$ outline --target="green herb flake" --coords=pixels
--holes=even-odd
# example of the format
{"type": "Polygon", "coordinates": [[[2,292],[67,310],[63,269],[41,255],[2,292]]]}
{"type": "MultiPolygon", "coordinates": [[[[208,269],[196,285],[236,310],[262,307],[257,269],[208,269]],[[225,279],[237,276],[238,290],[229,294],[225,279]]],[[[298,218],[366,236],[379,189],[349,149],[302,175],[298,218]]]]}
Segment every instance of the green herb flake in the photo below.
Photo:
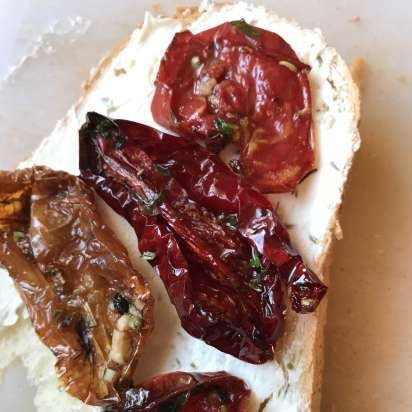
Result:
{"type": "Polygon", "coordinates": [[[217,217],[217,221],[221,224],[231,229],[236,230],[238,226],[238,219],[236,214],[230,214],[226,215],[222,213],[223,214],[218,215],[217,217]]]}
{"type": "Polygon", "coordinates": [[[257,412],[263,412],[266,407],[272,399],[273,397],[273,393],[270,395],[260,404],[257,412]]]}
{"type": "Polygon", "coordinates": [[[156,164],[156,169],[160,175],[167,177],[170,177],[171,175],[171,173],[168,167],[164,165],[160,164],[156,164]]]}
{"type": "Polygon", "coordinates": [[[216,118],[215,123],[216,130],[229,141],[231,140],[234,132],[237,126],[220,118],[216,118]]]}
{"type": "Polygon", "coordinates": [[[96,131],[103,139],[107,139],[111,134],[115,126],[113,122],[109,119],[102,119],[96,126],[96,131]]]}
{"type": "Polygon", "coordinates": [[[123,148],[125,144],[125,138],[121,135],[120,134],[116,136],[114,143],[115,148],[119,150],[123,148]]]}
{"type": "Polygon", "coordinates": [[[193,369],[197,369],[197,365],[193,362],[191,362],[190,365],[193,369]]]}
{"type": "Polygon", "coordinates": [[[153,261],[156,257],[156,252],[149,251],[145,251],[142,255],[142,258],[147,261],[153,261]]]}
{"type": "Polygon", "coordinates": [[[336,171],[340,171],[339,167],[337,166],[335,162],[331,161],[330,164],[336,171]]]}
{"type": "Polygon", "coordinates": [[[239,30],[243,32],[245,34],[249,36],[254,36],[258,37],[262,34],[254,27],[250,25],[244,20],[243,19],[241,20],[232,21],[231,24],[239,30]]]}
{"type": "Polygon", "coordinates": [[[177,357],[175,360],[176,360],[176,363],[179,368],[181,368],[181,366],[182,366],[180,361],[177,357]]]}
{"type": "Polygon", "coordinates": [[[294,368],[294,366],[292,362],[288,362],[287,364],[287,368],[290,370],[293,370],[294,368]]]}
{"type": "Polygon", "coordinates": [[[65,315],[61,321],[60,324],[61,327],[65,327],[69,326],[73,319],[73,316],[71,315],[65,315]]]}
{"type": "Polygon", "coordinates": [[[114,71],[116,77],[127,73],[125,69],[122,67],[118,68],[115,68],[114,71]]]}
{"type": "Polygon", "coordinates": [[[60,310],[55,310],[53,313],[53,317],[57,323],[58,322],[59,322],[62,316],[63,312],[60,310]]]}
{"type": "Polygon", "coordinates": [[[311,241],[312,242],[315,244],[319,244],[320,242],[320,240],[311,234],[309,234],[309,238],[311,241]]]}
{"type": "Polygon", "coordinates": [[[249,281],[248,285],[251,289],[255,290],[255,291],[260,293],[263,292],[263,287],[259,278],[253,278],[249,281]]]}
{"type": "Polygon", "coordinates": [[[286,223],[283,225],[287,228],[286,229],[290,230],[294,228],[296,226],[293,224],[286,223]]]}
{"type": "Polygon", "coordinates": [[[19,231],[14,231],[13,234],[13,241],[16,243],[18,243],[24,238],[25,234],[23,232],[19,231]]]}
{"type": "Polygon", "coordinates": [[[252,256],[249,262],[250,267],[255,269],[262,270],[263,270],[263,267],[260,259],[259,252],[255,249],[257,248],[252,248],[252,256]]]}
{"type": "Polygon", "coordinates": [[[191,59],[191,65],[194,70],[198,68],[200,65],[200,60],[199,56],[193,56],[191,59]]]}
{"type": "Polygon", "coordinates": [[[142,208],[144,213],[150,215],[156,214],[154,210],[154,208],[158,205],[162,204],[164,200],[164,194],[165,193],[161,192],[157,194],[156,194],[154,198],[150,200],[146,200],[136,193],[132,194],[133,198],[140,204],[142,208]]]}
{"type": "Polygon", "coordinates": [[[50,267],[46,269],[45,273],[47,276],[54,277],[60,275],[61,275],[61,271],[58,269],[54,267],[50,267]]]}

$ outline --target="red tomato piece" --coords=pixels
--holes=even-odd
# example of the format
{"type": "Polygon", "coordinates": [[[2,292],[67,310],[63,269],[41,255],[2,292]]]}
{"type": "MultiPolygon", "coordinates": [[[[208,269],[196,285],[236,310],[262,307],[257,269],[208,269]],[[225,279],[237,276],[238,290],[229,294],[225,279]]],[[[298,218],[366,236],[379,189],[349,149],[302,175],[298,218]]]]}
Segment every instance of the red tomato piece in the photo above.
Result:
{"type": "Polygon", "coordinates": [[[84,179],[95,188],[105,201],[132,224],[138,236],[140,251],[156,251],[156,258],[150,262],[162,279],[186,331],[225,352],[251,363],[262,363],[273,357],[272,347],[283,330],[282,280],[287,286],[293,309],[300,313],[313,312],[328,289],[303,262],[297,251],[291,246],[288,234],[267,199],[260,193],[240,182],[238,176],[215,155],[188,138],[172,136],[130,121],[112,120],[96,113],[89,113],[87,122],[80,131],[80,168],[84,179]]]}
{"type": "Polygon", "coordinates": [[[157,412],[168,411],[191,412],[246,412],[246,401],[250,394],[250,390],[242,380],[224,372],[208,373],[196,373],[175,372],[157,376],[133,388],[124,391],[122,395],[122,403],[106,408],[106,412],[137,412],[144,411],[157,412]]]}
{"type": "Polygon", "coordinates": [[[282,192],[293,191],[297,185],[314,167],[314,156],[311,127],[311,92],[307,73],[310,68],[301,62],[288,44],[277,34],[249,25],[242,20],[226,23],[195,35],[188,31],[176,34],[162,59],[155,84],[156,88],[151,107],[154,119],[162,126],[189,137],[203,139],[211,150],[218,152],[231,140],[240,146],[240,171],[245,181],[264,192],[282,192]]]}

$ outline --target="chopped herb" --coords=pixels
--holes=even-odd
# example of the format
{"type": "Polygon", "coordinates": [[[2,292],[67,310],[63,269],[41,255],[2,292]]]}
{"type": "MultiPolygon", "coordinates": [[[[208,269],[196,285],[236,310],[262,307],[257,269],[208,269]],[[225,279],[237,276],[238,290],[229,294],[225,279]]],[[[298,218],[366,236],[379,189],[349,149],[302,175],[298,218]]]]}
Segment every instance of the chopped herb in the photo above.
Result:
{"type": "Polygon", "coordinates": [[[187,401],[192,393],[190,391],[186,391],[177,396],[173,401],[169,402],[163,406],[162,405],[161,411],[164,412],[176,412],[180,411],[183,406],[187,401]]]}
{"type": "Polygon", "coordinates": [[[146,251],[142,254],[142,258],[147,261],[153,261],[156,257],[156,253],[151,251],[146,251]]]}
{"type": "Polygon", "coordinates": [[[62,317],[63,312],[60,310],[55,310],[53,313],[53,317],[57,323],[58,322],[59,322],[61,317],[62,317]]]}
{"type": "Polygon", "coordinates": [[[123,74],[126,74],[127,73],[125,69],[123,68],[115,68],[114,70],[115,76],[119,76],[123,74]]]}
{"type": "Polygon", "coordinates": [[[232,139],[233,133],[236,127],[237,126],[224,120],[220,118],[216,118],[215,122],[215,126],[217,130],[225,139],[229,141],[232,139]]]}
{"type": "Polygon", "coordinates": [[[45,271],[45,275],[46,275],[50,277],[54,277],[60,275],[61,275],[61,271],[58,269],[54,267],[48,267],[45,271]]]}
{"type": "Polygon", "coordinates": [[[197,365],[193,362],[191,362],[190,365],[193,369],[197,369],[197,365]]]}
{"type": "Polygon", "coordinates": [[[233,172],[239,174],[241,171],[241,164],[239,160],[237,159],[232,159],[229,161],[229,165],[233,172]]]}
{"type": "Polygon", "coordinates": [[[273,397],[273,393],[265,399],[264,400],[260,405],[258,409],[258,412],[263,412],[266,407],[272,399],[273,397]]]}
{"type": "Polygon", "coordinates": [[[136,331],[139,330],[142,324],[142,318],[140,314],[138,316],[129,314],[129,321],[128,323],[131,329],[136,331]]]}
{"type": "Polygon", "coordinates": [[[110,119],[104,118],[100,120],[96,126],[96,131],[103,139],[107,139],[111,134],[113,130],[116,126],[110,119]]]}
{"type": "Polygon", "coordinates": [[[309,235],[309,239],[315,244],[319,244],[320,242],[320,240],[314,236],[310,234],[309,235]]]}
{"type": "Polygon", "coordinates": [[[330,164],[336,171],[340,171],[339,167],[337,166],[335,162],[331,161],[330,164]]]}
{"type": "Polygon", "coordinates": [[[177,357],[176,359],[176,363],[179,368],[181,367],[181,363],[179,359],[177,357]]]}
{"type": "Polygon", "coordinates": [[[328,77],[327,80],[327,81],[330,85],[332,88],[333,89],[336,91],[337,89],[337,87],[333,79],[332,79],[328,77]]]}
{"type": "Polygon", "coordinates": [[[249,262],[250,267],[254,268],[255,269],[263,270],[263,267],[260,259],[259,252],[255,249],[257,248],[252,248],[252,256],[249,262]]]}
{"type": "Polygon", "coordinates": [[[284,226],[287,227],[285,228],[289,230],[294,228],[296,226],[293,224],[285,223],[284,226]]]}
{"type": "Polygon", "coordinates": [[[73,316],[71,315],[65,315],[61,321],[60,324],[61,327],[65,327],[69,326],[73,319],[73,316]]]}
{"type": "Polygon", "coordinates": [[[122,135],[118,134],[117,136],[116,134],[114,145],[116,149],[122,149],[124,147],[125,143],[125,139],[122,135]]]}
{"type": "Polygon", "coordinates": [[[86,353],[86,354],[90,354],[91,350],[91,341],[90,330],[90,326],[87,320],[86,320],[82,317],[78,323],[76,329],[78,334],[80,338],[81,344],[86,353]]]}
{"type": "Polygon", "coordinates": [[[117,293],[113,296],[112,300],[113,306],[116,311],[120,314],[122,315],[129,312],[130,305],[127,299],[120,294],[121,293],[117,293]]]}
{"type": "Polygon", "coordinates": [[[287,368],[290,370],[293,370],[294,368],[294,366],[292,362],[288,362],[287,364],[287,368]]]}
{"type": "Polygon", "coordinates": [[[199,56],[193,56],[191,59],[191,65],[193,69],[197,69],[200,65],[200,60],[199,56]]]}
{"type": "Polygon", "coordinates": [[[236,214],[230,214],[226,215],[222,213],[223,214],[221,214],[217,216],[217,221],[225,226],[229,227],[231,229],[236,230],[238,226],[238,219],[236,214]]]}
{"type": "Polygon", "coordinates": [[[248,286],[252,289],[258,292],[263,292],[263,287],[261,283],[261,279],[258,277],[254,277],[249,281],[248,286]]]}
{"type": "Polygon", "coordinates": [[[153,199],[149,201],[143,198],[134,192],[131,197],[134,197],[142,207],[143,208],[143,212],[150,215],[155,214],[154,208],[158,205],[164,202],[164,194],[165,193],[161,192],[157,194],[156,194],[154,198],[153,199]]]}
{"type": "Polygon", "coordinates": [[[13,240],[15,243],[19,243],[25,236],[25,234],[23,232],[19,231],[14,231],[13,234],[13,240]]]}
{"type": "Polygon", "coordinates": [[[105,104],[106,105],[106,109],[107,115],[109,115],[118,110],[120,106],[116,106],[111,98],[107,97],[105,97],[101,99],[105,104]]]}
{"type": "Polygon", "coordinates": [[[159,174],[161,174],[163,176],[170,177],[171,175],[171,173],[168,167],[164,165],[160,164],[156,164],[156,168],[159,174]]]}
{"type": "Polygon", "coordinates": [[[249,36],[259,36],[262,34],[252,26],[245,22],[245,20],[241,19],[243,20],[232,21],[231,24],[239,30],[249,36]]]}

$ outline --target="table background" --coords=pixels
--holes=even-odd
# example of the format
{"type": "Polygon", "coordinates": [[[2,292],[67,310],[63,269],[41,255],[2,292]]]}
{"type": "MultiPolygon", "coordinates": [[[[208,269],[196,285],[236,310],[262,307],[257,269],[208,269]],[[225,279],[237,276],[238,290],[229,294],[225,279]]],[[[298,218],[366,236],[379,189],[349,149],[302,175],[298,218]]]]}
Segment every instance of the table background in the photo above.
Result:
{"type": "MultiPolygon", "coordinates": [[[[348,62],[360,55],[368,63],[364,86],[362,133],[363,145],[356,159],[346,194],[342,220],[345,238],[336,245],[329,296],[329,317],[326,340],[326,366],[323,391],[323,412],[400,412],[412,410],[412,344],[412,275],[411,271],[412,233],[411,205],[412,197],[412,135],[412,49],[412,3],[407,1],[348,0],[344,1],[318,0],[269,0],[257,1],[284,16],[296,19],[305,27],[321,27],[329,43],[337,48],[348,62]]],[[[85,0],[58,1],[52,0],[0,0],[0,79],[4,79],[0,84],[0,169],[11,168],[32,151],[80,94],[80,85],[101,56],[142,21],[144,9],[149,9],[154,1],[125,0],[119,1],[85,0]],[[23,60],[22,55],[33,55],[23,60]]],[[[24,379],[24,372],[17,365],[6,372],[0,389],[1,411],[33,412],[31,401],[33,390],[24,379]]],[[[165,10],[170,10],[181,1],[163,1],[165,10]]]]}

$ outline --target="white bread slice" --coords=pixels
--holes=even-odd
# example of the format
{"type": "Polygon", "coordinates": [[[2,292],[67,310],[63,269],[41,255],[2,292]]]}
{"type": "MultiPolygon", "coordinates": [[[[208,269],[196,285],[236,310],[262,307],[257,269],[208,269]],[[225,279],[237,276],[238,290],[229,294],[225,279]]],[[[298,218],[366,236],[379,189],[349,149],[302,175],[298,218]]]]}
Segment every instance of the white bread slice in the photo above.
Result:
{"type": "MultiPolygon", "coordinates": [[[[232,5],[205,0],[199,8],[180,12],[173,18],[161,18],[146,14],[144,24],[100,63],[87,83],[84,94],[30,158],[20,167],[41,164],[78,174],[78,129],[85,119],[85,112],[92,110],[118,118],[125,118],[156,126],[150,114],[150,104],[154,80],[159,62],[174,33],[186,28],[196,32],[215,26],[223,22],[243,18],[250,23],[280,34],[295,50],[300,59],[311,66],[310,78],[313,94],[313,119],[318,171],[310,176],[299,186],[296,194],[272,195],[271,199],[278,210],[284,222],[291,227],[290,233],[293,242],[311,268],[327,282],[328,265],[333,239],[341,234],[338,218],[344,187],[354,154],[360,143],[358,128],[360,104],[358,91],[344,62],[334,49],[327,46],[319,30],[304,30],[295,23],[281,18],[263,8],[240,2],[232,5]]],[[[161,283],[147,264],[139,259],[136,237],[128,224],[102,203],[101,208],[108,223],[128,249],[132,261],[143,273],[150,284],[156,300],[155,319],[155,330],[147,346],[137,372],[137,379],[170,370],[204,371],[225,370],[244,379],[253,391],[250,410],[255,412],[261,403],[270,396],[264,411],[298,412],[318,411],[320,402],[323,331],[326,309],[326,300],[321,304],[316,313],[309,315],[288,314],[286,333],[277,346],[275,361],[259,366],[250,365],[222,353],[185,333],[180,327],[178,319],[161,283]]],[[[0,329],[0,351],[5,354],[0,363],[0,369],[20,355],[28,369],[29,376],[38,386],[35,404],[39,411],[90,411],[100,409],[86,406],[59,390],[53,372],[53,357],[37,338],[27,318],[13,316],[16,311],[21,315],[20,303],[4,271],[0,275],[1,282],[8,291],[9,305],[4,305],[0,329]]]]}

